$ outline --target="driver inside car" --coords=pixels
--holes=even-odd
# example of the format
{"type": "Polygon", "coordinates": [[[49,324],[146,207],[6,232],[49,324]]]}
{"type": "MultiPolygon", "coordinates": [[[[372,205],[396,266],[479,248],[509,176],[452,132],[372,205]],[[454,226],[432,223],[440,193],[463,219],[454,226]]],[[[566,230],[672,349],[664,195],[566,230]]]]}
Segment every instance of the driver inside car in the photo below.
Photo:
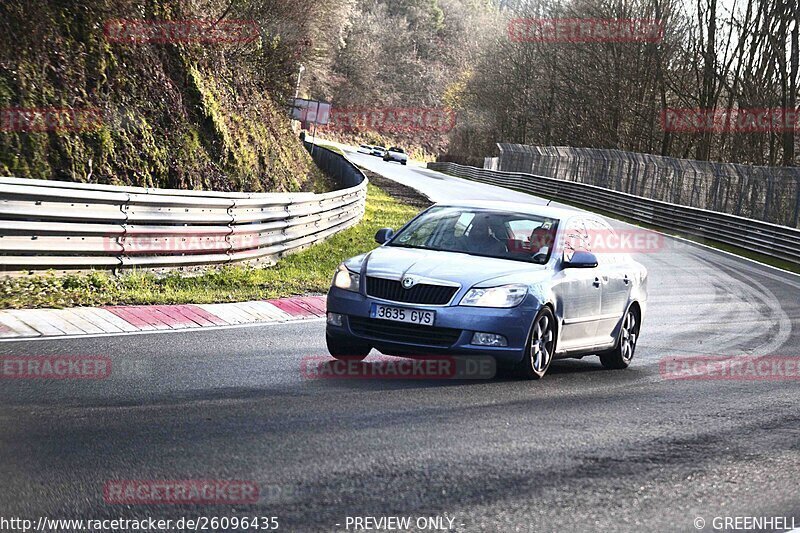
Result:
{"type": "Polygon", "coordinates": [[[554,232],[550,229],[539,227],[532,232],[530,240],[531,250],[533,253],[533,259],[537,262],[543,263],[547,257],[554,240],[554,232]]]}

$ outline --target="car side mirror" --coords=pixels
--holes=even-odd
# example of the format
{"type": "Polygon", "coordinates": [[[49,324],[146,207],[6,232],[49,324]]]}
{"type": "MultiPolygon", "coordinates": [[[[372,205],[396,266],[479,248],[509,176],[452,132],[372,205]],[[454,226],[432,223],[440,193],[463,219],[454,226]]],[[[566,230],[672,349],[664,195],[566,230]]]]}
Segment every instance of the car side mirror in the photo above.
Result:
{"type": "Polygon", "coordinates": [[[378,230],[375,236],[375,241],[379,244],[383,244],[389,241],[394,235],[394,230],[391,228],[385,228],[378,230]]]}
{"type": "Polygon", "coordinates": [[[565,253],[563,261],[563,268],[596,268],[598,265],[597,257],[593,253],[586,251],[575,251],[569,259],[565,253]]]}

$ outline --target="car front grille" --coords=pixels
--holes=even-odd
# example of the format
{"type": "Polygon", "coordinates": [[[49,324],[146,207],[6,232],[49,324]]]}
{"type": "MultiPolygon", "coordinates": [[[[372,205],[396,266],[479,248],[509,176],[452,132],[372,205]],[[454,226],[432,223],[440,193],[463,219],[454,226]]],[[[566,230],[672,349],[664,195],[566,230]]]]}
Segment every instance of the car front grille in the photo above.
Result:
{"type": "Polygon", "coordinates": [[[461,330],[448,328],[426,326],[351,316],[349,322],[351,330],[358,336],[384,341],[415,344],[446,348],[456,343],[461,334],[461,330]]]}
{"type": "Polygon", "coordinates": [[[431,305],[443,305],[448,304],[459,288],[457,287],[423,284],[416,285],[409,289],[403,288],[400,281],[371,277],[367,277],[366,290],[369,296],[386,300],[404,303],[431,305]]]}

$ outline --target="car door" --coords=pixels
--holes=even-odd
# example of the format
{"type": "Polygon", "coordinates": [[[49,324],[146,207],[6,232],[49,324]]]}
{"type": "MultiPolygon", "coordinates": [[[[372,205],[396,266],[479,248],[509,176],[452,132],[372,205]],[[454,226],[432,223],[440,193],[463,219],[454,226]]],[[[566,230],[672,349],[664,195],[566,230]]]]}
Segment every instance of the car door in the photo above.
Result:
{"type": "MultiPolygon", "coordinates": [[[[562,321],[557,352],[561,353],[578,350],[595,344],[598,330],[597,321],[601,314],[602,281],[597,268],[562,268],[557,277],[558,282],[554,288],[562,321]]],[[[561,236],[560,250],[569,258],[574,251],[582,250],[590,251],[589,237],[584,220],[580,218],[574,218],[567,221],[566,227],[561,236]]]]}
{"type": "Polygon", "coordinates": [[[618,245],[619,240],[615,231],[604,221],[600,219],[588,218],[586,222],[589,237],[590,245],[598,259],[598,271],[602,283],[601,308],[600,316],[597,322],[597,336],[600,343],[610,343],[614,341],[614,332],[626,309],[630,297],[633,274],[630,270],[630,263],[626,261],[618,245]]]}

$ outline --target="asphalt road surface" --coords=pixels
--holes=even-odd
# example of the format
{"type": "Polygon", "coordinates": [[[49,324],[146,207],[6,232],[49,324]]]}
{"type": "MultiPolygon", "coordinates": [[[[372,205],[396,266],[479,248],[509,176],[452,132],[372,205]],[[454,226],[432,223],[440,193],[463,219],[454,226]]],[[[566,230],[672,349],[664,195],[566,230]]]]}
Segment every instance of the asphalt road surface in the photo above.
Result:
{"type": "MultiPolygon", "coordinates": [[[[324,322],[96,338],[0,343],[0,355],[108,355],[113,361],[113,374],[104,381],[0,380],[0,517],[59,518],[278,516],[282,531],[345,531],[348,517],[449,517],[456,531],[697,531],[696,524],[711,532],[714,517],[754,516],[795,518],[800,527],[800,421],[798,380],[665,380],[659,372],[659,361],[669,356],[800,356],[800,277],[700,247],[677,245],[636,257],[650,270],[650,301],[634,363],[625,371],[604,371],[596,358],[555,362],[543,382],[527,382],[505,375],[489,381],[309,380],[300,372],[303,357],[324,355],[324,322]],[[259,503],[215,506],[108,504],[102,490],[109,480],[233,479],[254,481],[262,490],[259,503]]],[[[486,198],[541,202],[537,198],[356,154],[356,162],[429,194],[433,199],[486,198]]]]}

